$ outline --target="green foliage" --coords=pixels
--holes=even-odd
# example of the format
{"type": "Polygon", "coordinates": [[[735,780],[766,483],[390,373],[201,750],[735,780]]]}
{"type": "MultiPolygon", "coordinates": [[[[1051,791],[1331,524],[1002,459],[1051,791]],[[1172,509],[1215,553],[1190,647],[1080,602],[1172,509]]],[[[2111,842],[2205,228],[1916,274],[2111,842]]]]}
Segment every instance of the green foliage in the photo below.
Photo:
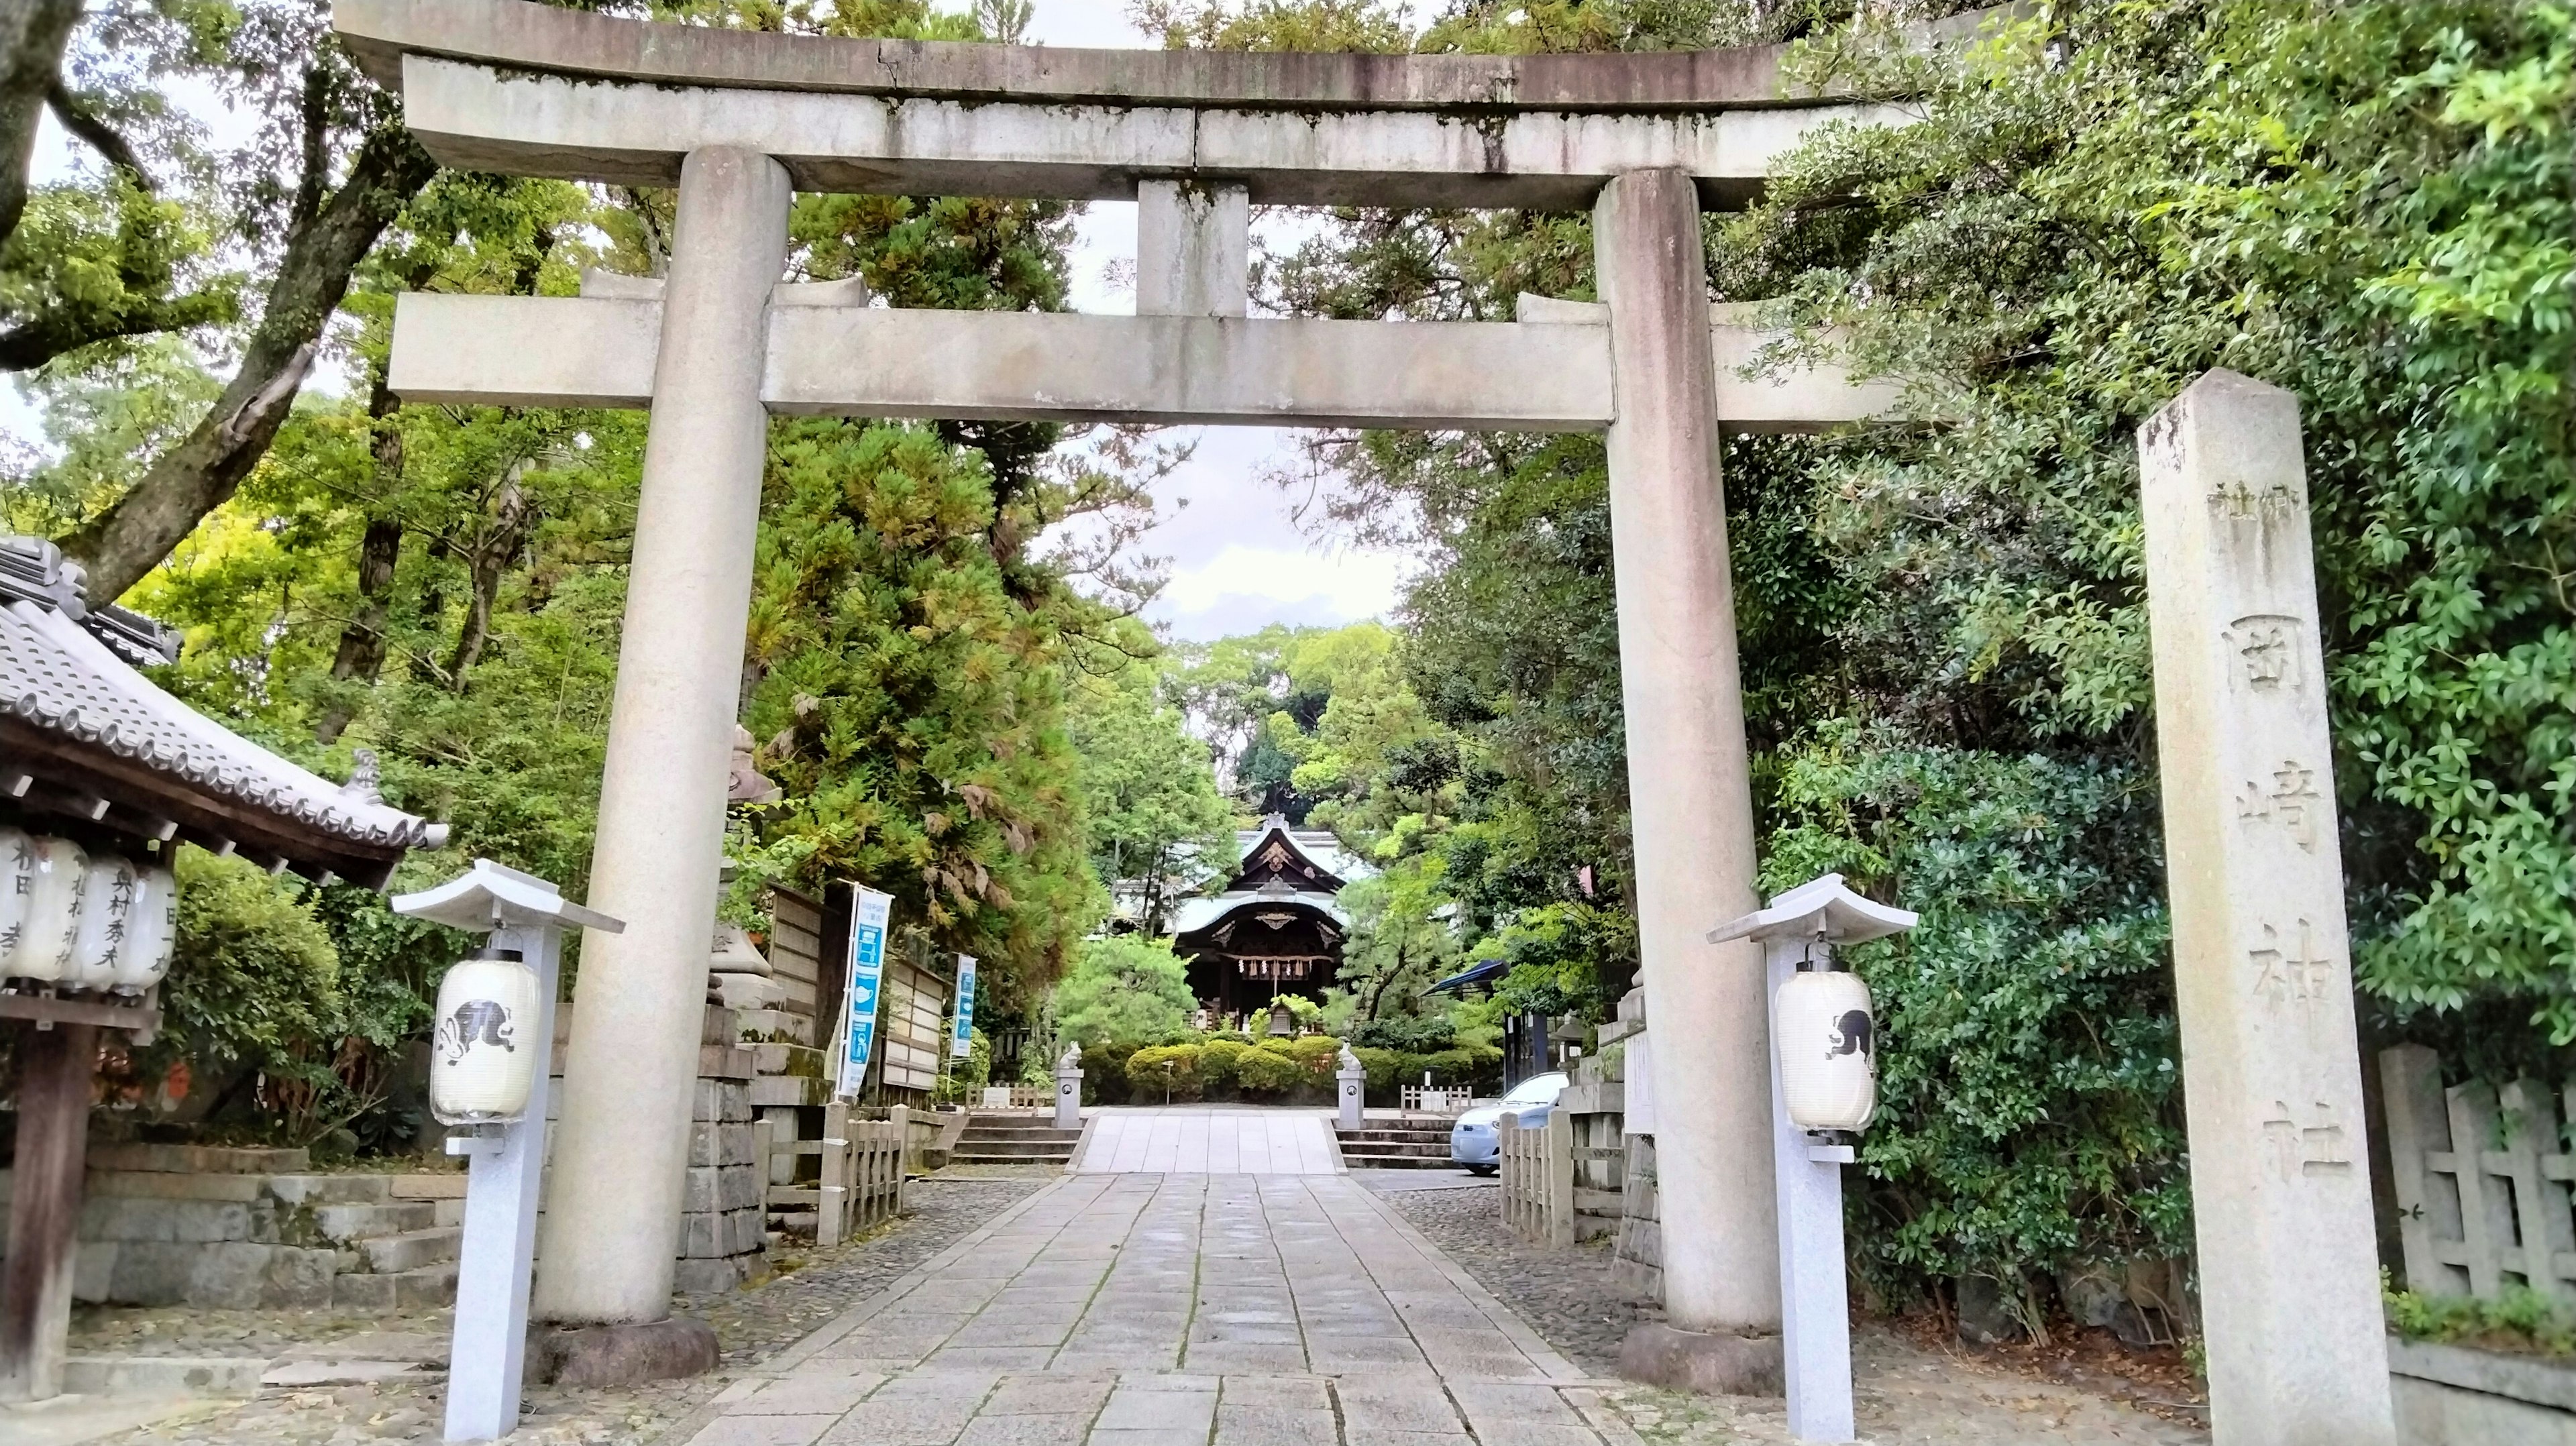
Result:
{"type": "Polygon", "coordinates": [[[1898,745],[1891,737],[1845,734],[1790,755],[1779,784],[1780,822],[1761,882],[1772,891],[1832,870],[1923,915],[1909,935],[1851,950],[1848,959],[1873,990],[1879,1024],[1879,1113],[1862,1146],[1868,1185],[1850,1201],[1858,1262],[1883,1293],[1903,1300],[1934,1279],[1974,1274],[2027,1288],[2072,1263],[2181,1256],[2191,1243],[2177,1056],[2152,784],[2138,769],[1898,745]]]}
{"type": "Polygon", "coordinates": [[[2384,1299],[2390,1330],[2409,1340],[2463,1344],[2485,1349],[2561,1357],[2576,1356],[2576,1319],[2550,1296],[2528,1286],[2511,1286],[2495,1297],[2457,1296],[2426,1296],[2388,1286],[2383,1280],[2384,1299]]]}
{"type": "Polygon", "coordinates": [[[1236,1060],[1237,1089],[1243,1098],[1275,1102],[1284,1099],[1312,1078],[1311,1071],[1285,1052],[1265,1045],[1248,1050],[1236,1060]]]}
{"type": "Polygon", "coordinates": [[[1718,273],[1731,286],[1785,289],[1803,320],[1832,325],[1863,367],[1906,378],[1959,422],[1935,437],[1862,439],[1823,470],[1818,527],[1881,606],[1856,614],[1844,636],[1870,690],[1993,747],[2070,746],[2137,755],[2148,688],[2133,429],[2202,369],[2220,364],[2288,386],[2302,400],[2361,982],[2407,1028],[2443,1032],[2421,1013],[2510,998],[2558,1043],[2576,1038],[2576,811],[2575,634],[2566,560],[2576,545],[2576,246],[2563,162],[2569,141],[2571,22],[2564,7],[2485,0],[2324,6],[2295,0],[2212,0],[2182,6],[2108,5],[2067,13],[2053,47],[2030,21],[1949,66],[1895,61],[1862,83],[1908,78],[1930,85],[1922,125],[1818,137],[1790,157],[1765,204],[1721,228],[1718,273]]]}
{"type": "Polygon", "coordinates": [[[1186,962],[1173,953],[1168,940],[1119,935],[1082,940],[1073,970],[1055,990],[1054,1005],[1062,1034],[1086,1045],[1086,1072],[1089,1047],[1109,1041],[1154,1041],[1183,1032],[1196,1001],[1188,988],[1186,962]]]}
{"type": "Polygon", "coordinates": [[[1252,1046],[1240,1040],[1214,1036],[1199,1048],[1198,1072],[1204,1088],[1214,1097],[1222,1097],[1238,1085],[1238,1069],[1241,1059],[1252,1046]]]}
{"type": "Polygon", "coordinates": [[[1078,779],[1092,866],[1097,877],[1108,882],[1134,881],[1138,894],[1134,923],[1145,935],[1161,934],[1171,899],[1199,887],[1233,860],[1231,816],[1217,789],[1207,749],[1188,733],[1181,712],[1158,701],[1156,675],[1143,664],[1130,664],[1104,676],[1076,671],[1069,688],[1068,738],[1079,763],[1078,779]]]}
{"type": "Polygon", "coordinates": [[[1525,911],[1479,945],[1467,956],[1471,964],[1502,960],[1510,966],[1492,995],[1503,1013],[1607,1018],[1633,982],[1637,966],[1636,919],[1627,912],[1577,901],[1546,905],[1525,911]]]}
{"type": "Polygon", "coordinates": [[[299,894],[300,881],[274,879],[243,860],[217,857],[183,845],[174,864],[180,881],[178,921],[172,968],[162,991],[166,1025],[151,1050],[157,1055],[257,1070],[288,1062],[298,1050],[330,1037],[344,1001],[340,991],[340,960],[328,930],[299,894]]]}
{"type": "Polygon", "coordinates": [[[1124,1070],[1132,1099],[1141,1102],[1187,1102],[1201,1099],[1203,1082],[1202,1067],[1203,1046],[1193,1044],[1141,1048],[1127,1059],[1124,1070]]]}

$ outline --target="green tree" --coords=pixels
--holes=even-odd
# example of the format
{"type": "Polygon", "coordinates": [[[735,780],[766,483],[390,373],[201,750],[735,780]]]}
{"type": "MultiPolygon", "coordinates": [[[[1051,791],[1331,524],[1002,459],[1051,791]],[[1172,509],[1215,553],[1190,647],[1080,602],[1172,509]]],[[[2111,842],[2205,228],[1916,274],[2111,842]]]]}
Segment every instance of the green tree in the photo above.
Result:
{"type": "Polygon", "coordinates": [[[1135,925],[1144,935],[1160,935],[1172,897],[1193,890],[1233,863],[1231,815],[1216,789],[1207,748],[1188,733],[1182,713],[1157,699],[1158,677],[1149,665],[1131,662],[1104,675],[1076,670],[1069,683],[1068,733],[1079,764],[1081,800],[1092,868],[1099,879],[1114,886],[1132,881],[1137,890],[1135,925]]]}
{"type": "Polygon", "coordinates": [[[1187,983],[1187,963],[1172,952],[1169,940],[1117,935],[1082,940],[1073,969],[1054,991],[1053,1005],[1061,1036],[1090,1047],[1108,1043],[1151,1043],[1184,1031],[1196,1002],[1187,983]]]}

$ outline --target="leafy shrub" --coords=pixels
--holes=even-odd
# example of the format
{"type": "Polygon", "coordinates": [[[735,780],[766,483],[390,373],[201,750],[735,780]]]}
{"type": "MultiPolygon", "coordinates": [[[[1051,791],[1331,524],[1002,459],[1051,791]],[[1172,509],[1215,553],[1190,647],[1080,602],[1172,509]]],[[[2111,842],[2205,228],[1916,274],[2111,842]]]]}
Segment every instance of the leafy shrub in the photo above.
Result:
{"type": "Polygon", "coordinates": [[[1295,1090],[1309,1076],[1298,1062],[1283,1051],[1263,1047],[1245,1051],[1236,1061],[1236,1075],[1239,1091],[1246,1098],[1276,1101],[1283,1099],[1295,1090]]]}
{"type": "Polygon", "coordinates": [[[1095,1104],[1125,1104],[1131,1098],[1125,1069],[1129,1059],[1141,1047],[1134,1042],[1112,1041],[1087,1046],[1080,1055],[1085,1102],[1095,1104]]]}
{"type": "Polygon", "coordinates": [[[2184,1256],[2192,1244],[2154,787],[2135,767],[1940,749],[1842,748],[1829,743],[1793,756],[1779,783],[1785,826],[1773,835],[1762,885],[1774,890],[1833,869],[1923,915],[1911,934],[1851,949],[1846,957],[1873,990],[1879,1019],[1879,1111],[1862,1152],[1868,1184],[1851,1195],[1855,1259],[1881,1292],[1896,1301],[1927,1296],[1946,1278],[1981,1275],[2027,1298],[2045,1276],[2084,1263],[2184,1256]]]}
{"type": "Polygon", "coordinates": [[[2487,1349],[2560,1357],[2576,1356],[2576,1318],[2548,1296],[2527,1286],[2509,1287],[2493,1299],[2469,1296],[2426,1297],[2410,1291],[2390,1289],[2383,1283],[2387,1319],[2393,1331],[2406,1339],[2467,1344],[2487,1349]]]}
{"type": "Polygon", "coordinates": [[[1217,1034],[1200,1047],[1199,1068],[1202,1090],[1208,1098],[1229,1097],[1237,1085],[1237,1065],[1240,1058],[1252,1047],[1240,1039],[1217,1034]]]}
{"type": "Polygon", "coordinates": [[[1149,1047],[1138,1050],[1128,1058],[1124,1070],[1131,1100],[1144,1103],[1196,1101],[1201,1098],[1201,1046],[1185,1044],[1149,1047]]]}

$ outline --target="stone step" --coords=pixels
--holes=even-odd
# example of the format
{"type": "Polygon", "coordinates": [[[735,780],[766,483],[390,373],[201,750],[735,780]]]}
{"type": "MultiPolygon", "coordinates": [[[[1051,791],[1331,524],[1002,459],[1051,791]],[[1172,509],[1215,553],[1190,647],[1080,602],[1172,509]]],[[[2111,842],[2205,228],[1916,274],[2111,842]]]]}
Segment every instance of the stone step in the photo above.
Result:
{"type": "Polygon", "coordinates": [[[1073,1151],[1069,1148],[1016,1150],[1005,1148],[975,1148],[961,1147],[949,1153],[949,1163],[1065,1163],[1072,1159],[1073,1151]]]}
{"type": "Polygon", "coordinates": [[[976,1116],[971,1118],[963,1133],[968,1136],[1075,1136],[1080,1134],[1080,1129],[1060,1129],[1050,1121],[976,1116]]]}
{"type": "Polygon", "coordinates": [[[1447,1141],[1452,1131],[1444,1127],[1410,1127],[1373,1125],[1352,1129],[1337,1128],[1336,1135],[1345,1140],[1447,1141]]]}
{"type": "Polygon", "coordinates": [[[185,1357],[181,1356],[114,1356],[74,1354],[65,1360],[61,1387],[67,1395],[129,1398],[254,1396],[258,1391],[260,1378],[270,1362],[266,1356],[185,1357]]]}
{"type": "Polygon", "coordinates": [[[363,1239],[357,1243],[372,1272],[389,1275],[454,1261],[457,1257],[462,1227],[438,1227],[432,1226],[398,1234],[363,1239]]]}
{"type": "Polygon", "coordinates": [[[283,1201],[319,1206],[381,1203],[394,1199],[393,1183],[399,1177],[378,1173],[320,1174],[310,1173],[276,1174],[267,1178],[266,1188],[283,1201]]]}
{"type": "Polygon", "coordinates": [[[1344,1167],[1351,1169],[1441,1169],[1454,1168],[1453,1163],[1445,1153],[1437,1157],[1417,1155],[1374,1155],[1345,1149],[1343,1156],[1344,1167]]]}
{"type": "Polygon", "coordinates": [[[332,1308],[357,1313],[380,1313],[452,1305],[455,1295],[459,1263],[452,1258],[393,1273],[339,1273],[332,1278],[332,1308]]]}
{"type": "Polygon", "coordinates": [[[435,1201],[384,1201],[372,1203],[324,1204],[314,1210],[315,1223],[326,1238],[338,1242],[358,1242],[432,1228],[437,1224],[435,1201]]]}
{"type": "Polygon", "coordinates": [[[277,1174],[310,1172],[310,1154],[304,1149],[275,1149],[156,1144],[90,1144],[85,1155],[89,1169],[104,1171],[147,1171],[177,1173],[277,1174]]]}
{"type": "Polygon", "coordinates": [[[1341,1142],[1344,1154],[1362,1153],[1384,1155],[1421,1156],[1447,1158],[1451,1150],[1446,1142],[1419,1142],[1353,1141],[1347,1139],[1341,1142]]]}

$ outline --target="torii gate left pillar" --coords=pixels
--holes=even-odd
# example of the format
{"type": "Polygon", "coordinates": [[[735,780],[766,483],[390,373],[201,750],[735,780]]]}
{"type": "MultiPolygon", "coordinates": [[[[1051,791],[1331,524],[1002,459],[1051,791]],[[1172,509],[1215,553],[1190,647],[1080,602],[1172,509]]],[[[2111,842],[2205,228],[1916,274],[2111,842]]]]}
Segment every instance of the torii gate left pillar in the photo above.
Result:
{"type": "MultiPolygon", "coordinates": [[[[770,293],[784,265],[791,183],[777,162],[756,150],[718,146],[690,151],[683,164],[658,354],[590,886],[592,905],[628,922],[623,933],[585,932],[550,1201],[542,1232],[534,1314],[559,1326],[642,1325],[668,1317],[704,1000],[704,980],[725,812],[729,750],[737,711],[768,421],[763,395],[770,293]]],[[[674,1322],[652,1349],[702,1369],[713,1338],[703,1323],[674,1322]]]]}

